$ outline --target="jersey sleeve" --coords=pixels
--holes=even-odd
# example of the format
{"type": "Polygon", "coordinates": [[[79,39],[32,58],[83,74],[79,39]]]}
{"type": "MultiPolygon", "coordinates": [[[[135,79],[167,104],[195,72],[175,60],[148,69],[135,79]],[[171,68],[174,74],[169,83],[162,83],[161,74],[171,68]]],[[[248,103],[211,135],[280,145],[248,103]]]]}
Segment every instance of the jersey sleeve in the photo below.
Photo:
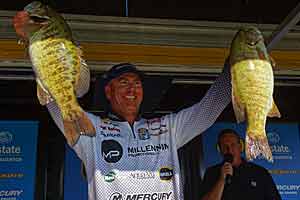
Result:
{"type": "Polygon", "coordinates": [[[220,75],[206,93],[202,100],[194,105],[188,108],[184,109],[179,112],[175,114],[171,114],[170,116],[173,126],[177,143],[177,148],[179,148],[188,142],[196,136],[202,133],[214,123],[225,108],[229,104],[231,100],[231,88],[230,67],[227,61],[225,63],[224,69],[220,75]]]}
{"type": "Polygon", "coordinates": [[[64,133],[64,129],[62,116],[60,110],[55,102],[56,101],[53,101],[51,102],[46,105],[49,112],[56,125],[62,133],[64,133]]]}

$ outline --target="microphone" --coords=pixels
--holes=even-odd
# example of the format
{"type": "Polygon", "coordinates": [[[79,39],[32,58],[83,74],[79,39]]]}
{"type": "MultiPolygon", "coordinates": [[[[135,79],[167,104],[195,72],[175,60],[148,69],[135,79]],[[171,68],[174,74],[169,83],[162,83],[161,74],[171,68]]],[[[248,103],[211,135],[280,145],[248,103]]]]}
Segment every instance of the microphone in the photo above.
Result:
{"type": "MultiPolygon", "coordinates": [[[[229,153],[225,154],[224,153],[223,159],[224,157],[223,163],[228,162],[228,163],[232,163],[233,161],[233,155],[229,153]]],[[[225,178],[225,184],[227,185],[231,184],[232,180],[232,175],[227,174],[225,178]]]]}

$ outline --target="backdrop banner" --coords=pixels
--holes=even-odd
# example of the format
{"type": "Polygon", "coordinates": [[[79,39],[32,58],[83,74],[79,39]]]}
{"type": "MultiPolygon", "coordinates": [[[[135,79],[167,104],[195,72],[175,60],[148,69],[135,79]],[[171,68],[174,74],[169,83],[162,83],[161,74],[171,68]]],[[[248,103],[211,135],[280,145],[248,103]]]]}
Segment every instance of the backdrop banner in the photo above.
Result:
{"type": "Polygon", "coordinates": [[[36,169],[37,139],[38,133],[38,122],[32,121],[0,121],[0,200],[34,200],[36,169]]]}
{"type": "MultiPolygon", "coordinates": [[[[262,166],[269,170],[275,182],[283,200],[300,200],[300,147],[299,126],[295,123],[267,123],[266,130],[269,143],[272,151],[274,162],[270,163],[260,156],[256,159],[253,162],[262,166]]],[[[244,123],[240,124],[232,123],[216,123],[203,134],[202,133],[203,139],[204,163],[205,167],[210,166],[222,161],[222,158],[218,152],[216,142],[218,133],[225,128],[231,128],[237,131],[243,139],[245,136],[246,127],[244,123]]]]}
{"type": "Polygon", "coordinates": [[[64,183],[64,200],[86,200],[88,199],[87,186],[87,182],[84,177],[83,172],[83,167],[80,160],[75,153],[73,149],[71,149],[67,144],[66,146],[65,166],[64,183]]]}

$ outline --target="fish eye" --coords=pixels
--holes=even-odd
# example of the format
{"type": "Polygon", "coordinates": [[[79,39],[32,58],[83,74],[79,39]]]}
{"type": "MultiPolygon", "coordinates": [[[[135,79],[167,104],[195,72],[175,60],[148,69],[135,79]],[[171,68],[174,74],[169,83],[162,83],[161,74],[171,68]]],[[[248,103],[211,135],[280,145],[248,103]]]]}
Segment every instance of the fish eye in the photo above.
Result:
{"type": "Polygon", "coordinates": [[[48,20],[47,19],[47,18],[36,16],[30,16],[30,19],[37,23],[42,23],[48,20]]]}

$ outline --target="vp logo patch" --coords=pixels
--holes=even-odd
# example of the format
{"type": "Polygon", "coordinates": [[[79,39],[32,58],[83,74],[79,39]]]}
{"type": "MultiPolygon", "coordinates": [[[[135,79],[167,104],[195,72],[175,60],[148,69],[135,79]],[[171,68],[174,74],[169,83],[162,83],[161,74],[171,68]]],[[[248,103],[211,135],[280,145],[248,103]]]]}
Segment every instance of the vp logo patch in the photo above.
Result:
{"type": "Polygon", "coordinates": [[[122,158],[123,154],[123,150],[121,144],[114,140],[105,140],[102,142],[101,149],[102,155],[105,161],[109,163],[115,163],[119,161],[122,158]]]}

